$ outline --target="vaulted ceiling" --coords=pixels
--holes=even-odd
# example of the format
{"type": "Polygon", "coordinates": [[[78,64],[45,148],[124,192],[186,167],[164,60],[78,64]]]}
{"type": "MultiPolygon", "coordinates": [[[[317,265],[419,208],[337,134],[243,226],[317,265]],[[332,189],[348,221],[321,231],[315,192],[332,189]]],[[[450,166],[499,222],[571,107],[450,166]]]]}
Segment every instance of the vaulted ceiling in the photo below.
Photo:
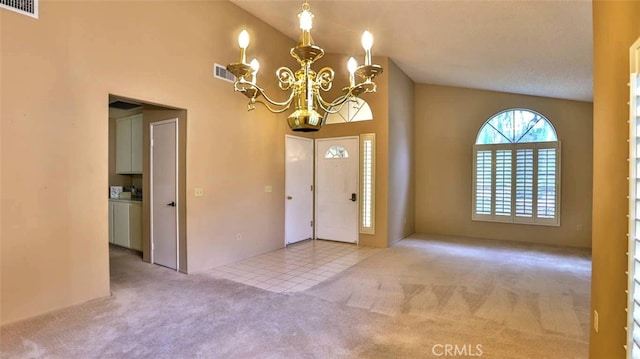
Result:
{"type": "MultiPolygon", "coordinates": [[[[315,43],[329,52],[361,56],[360,36],[366,28],[375,35],[374,55],[388,56],[417,83],[437,84],[584,101],[592,101],[593,74],[592,1],[572,0],[513,0],[505,1],[483,0],[466,1],[448,0],[384,0],[310,0],[311,9],[315,16],[312,33],[315,43]]],[[[301,10],[302,0],[230,0],[235,4],[271,25],[294,40],[299,38],[297,14],[301,10]]]]}

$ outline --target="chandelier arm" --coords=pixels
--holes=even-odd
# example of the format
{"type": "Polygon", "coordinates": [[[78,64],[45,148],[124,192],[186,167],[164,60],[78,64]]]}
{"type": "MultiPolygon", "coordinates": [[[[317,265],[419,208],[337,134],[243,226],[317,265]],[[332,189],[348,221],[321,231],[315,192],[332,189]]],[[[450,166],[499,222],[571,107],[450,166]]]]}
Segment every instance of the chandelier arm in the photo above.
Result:
{"type": "Polygon", "coordinates": [[[276,72],[276,76],[279,81],[279,87],[284,91],[289,90],[295,83],[295,76],[294,72],[290,69],[286,67],[280,67],[276,72]]]}
{"type": "Polygon", "coordinates": [[[330,107],[325,107],[322,105],[320,105],[320,108],[326,113],[330,114],[334,114],[340,112],[346,102],[341,104],[340,104],[336,107],[328,106],[330,107]]]}
{"type": "Polygon", "coordinates": [[[327,113],[334,114],[340,111],[343,107],[349,100],[353,96],[349,94],[338,97],[335,101],[329,102],[323,99],[319,93],[317,94],[318,102],[319,106],[327,113]]]}
{"type": "Polygon", "coordinates": [[[365,93],[375,93],[377,90],[377,84],[374,82],[368,82],[367,85],[370,85],[365,88],[365,93]]]}
{"type": "Polygon", "coordinates": [[[241,84],[241,80],[238,80],[234,82],[234,91],[237,92],[245,92],[246,88],[244,87],[240,87],[239,84],[241,84]]]}
{"type": "MultiPolygon", "coordinates": [[[[243,93],[250,89],[255,91],[253,98],[255,99],[261,96],[270,104],[277,107],[282,107],[288,109],[290,106],[294,97],[293,90],[288,99],[282,102],[275,101],[268,96],[262,88],[255,84],[247,81],[243,79],[239,79],[234,84],[234,90],[243,93]]],[[[265,102],[264,104],[270,111],[278,113],[283,111],[267,105],[265,102]]],[[[264,102],[262,101],[255,101],[258,102],[264,102]]]]}
{"type": "Polygon", "coordinates": [[[256,100],[255,103],[259,103],[266,107],[270,112],[275,113],[282,113],[286,111],[290,108],[290,103],[284,107],[280,108],[281,109],[275,108],[270,106],[268,102],[263,101],[259,100],[256,100]]]}
{"type": "MultiPolygon", "coordinates": [[[[253,86],[264,99],[270,104],[274,106],[280,107],[284,107],[285,109],[289,108],[293,100],[294,96],[294,92],[292,90],[288,99],[283,102],[279,102],[272,99],[267,95],[263,89],[256,85],[253,85],[253,86]]],[[[264,104],[270,111],[275,112],[272,108],[265,103],[264,104]]],[[[277,114],[278,113],[283,111],[277,110],[277,114]]]]}
{"type": "Polygon", "coordinates": [[[335,73],[333,69],[329,67],[324,67],[317,72],[316,83],[321,90],[326,92],[331,90],[333,82],[335,75],[335,73]]]}

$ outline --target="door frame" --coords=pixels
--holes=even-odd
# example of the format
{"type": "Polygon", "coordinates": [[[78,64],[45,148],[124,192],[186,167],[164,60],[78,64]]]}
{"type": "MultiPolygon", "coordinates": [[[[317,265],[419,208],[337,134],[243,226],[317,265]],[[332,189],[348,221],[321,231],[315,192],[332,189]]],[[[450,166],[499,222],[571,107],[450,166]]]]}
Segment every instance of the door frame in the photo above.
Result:
{"type": "MultiPolygon", "coordinates": [[[[297,140],[302,140],[310,142],[311,146],[311,185],[311,218],[312,224],[311,235],[310,239],[315,240],[315,225],[316,221],[315,214],[315,180],[316,164],[315,160],[316,156],[315,150],[315,140],[312,138],[290,135],[286,134],[285,137],[285,195],[286,197],[288,188],[287,185],[287,141],[289,138],[297,140]]],[[[299,242],[295,242],[289,243],[287,241],[287,212],[286,208],[287,204],[287,199],[285,198],[285,227],[284,246],[286,247],[290,244],[294,244],[299,242]]]]}
{"type": "MultiPolygon", "coordinates": [[[[314,139],[314,183],[314,219],[313,236],[315,240],[317,237],[317,217],[319,212],[317,207],[318,203],[318,161],[320,157],[318,153],[318,141],[342,140],[347,139],[352,139],[357,141],[358,156],[357,161],[358,163],[356,176],[357,180],[357,185],[355,191],[357,198],[357,208],[355,228],[355,236],[356,240],[354,244],[359,245],[360,201],[360,190],[361,184],[360,173],[361,169],[360,148],[360,135],[353,135],[351,136],[346,136],[323,138],[318,138],[314,139]]],[[[347,244],[352,242],[343,242],[347,244]]]]}
{"type": "Polygon", "coordinates": [[[150,212],[150,263],[155,264],[154,257],[154,217],[153,213],[154,203],[154,198],[153,194],[154,182],[153,153],[154,140],[153,132],[154,126],[173,123],[175,128],[175,146],[174,150],[176,157],[175,182],[175,197],[176,207],[175,216],[176,230],[175,234],[176,256],[176,271],[179,271],[180,267],[179,224],[179,210],[180,206],[179,197],[179,156],[179,129],[178,118],[175,118],[166,120],[149,123],[150,139],[149,143],[150,167],[150,212]]]}

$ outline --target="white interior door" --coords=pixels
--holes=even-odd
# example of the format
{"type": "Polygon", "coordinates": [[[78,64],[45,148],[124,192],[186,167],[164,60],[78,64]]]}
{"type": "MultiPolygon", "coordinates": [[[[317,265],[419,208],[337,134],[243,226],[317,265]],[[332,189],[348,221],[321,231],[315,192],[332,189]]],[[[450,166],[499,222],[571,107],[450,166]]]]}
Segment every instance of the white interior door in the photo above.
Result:
{"type": "Polygon", "coordinates": [[[285,138],[285,154],[286,158],[285,167],[285,245],[295,243],[303,240],[312,238],[313,234],[313,228],[312,224],[313,216],[313,140],[305,138],[286,135],[285,138]]]}
{"type": "Polygon", "coordinates": [[[178,247],[177,186],[177,119],[151,123],[151,238],[151,258],[153,263],[178,270],[178,247]]]}
{"type": "Polygon", "coordinates": [[[358,211],[359,167],[359,137],[342,137],[344,138],[320,139],[316,140],[316,238],[354,243],[358,242],[358,211]]]}

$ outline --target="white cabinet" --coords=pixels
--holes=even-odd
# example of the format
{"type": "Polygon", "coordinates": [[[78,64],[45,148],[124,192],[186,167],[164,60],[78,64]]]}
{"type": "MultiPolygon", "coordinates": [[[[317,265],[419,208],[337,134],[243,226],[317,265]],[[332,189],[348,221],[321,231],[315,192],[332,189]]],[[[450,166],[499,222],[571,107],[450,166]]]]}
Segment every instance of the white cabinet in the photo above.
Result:
{"type": "Polygon", "coordinates": [[[108,225],[109,239],[109,243],[114,243],[114,239],[113,222],[113,212],[114,202],[110,201],[109,200],[109,205],[108,216],[109,220],[108,225]]]}
{"type": "Polygon", "coordinates": [[[142,174],[143,168],[143,119],[142,114],[134,116],[131,120],[131,169],[132,173],[142,174]]]}
{"type": "Polygon", "coordinates": [[[142,174],[143,128],[143,118],[142,114],[138,114],[132,116],[116,119],[116,174],[142,174]]]}
{"type": "Polygon", "coordinates": [[[109,239],[110,243],[140,251],[142,250],[142,203],[135,201],[109,200],[109,239]]]}

